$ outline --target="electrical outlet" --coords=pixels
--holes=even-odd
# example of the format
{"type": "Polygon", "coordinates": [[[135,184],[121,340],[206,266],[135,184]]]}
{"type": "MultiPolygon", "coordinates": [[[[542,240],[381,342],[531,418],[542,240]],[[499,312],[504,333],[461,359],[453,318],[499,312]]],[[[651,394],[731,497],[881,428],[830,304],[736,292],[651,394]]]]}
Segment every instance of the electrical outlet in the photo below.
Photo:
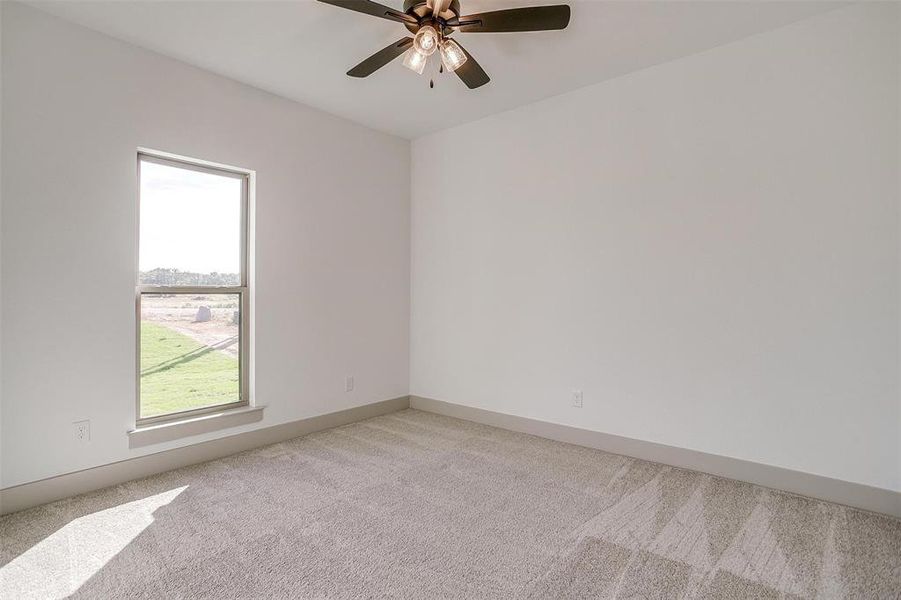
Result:
{"type": "Polygon", "coordinates": [[[574,390],[572,393],[572,406],[578,408],[582,408],[583,404],[583,392],[580,390],[574,390]]]}
{"type": "Polygon", "coordinates": [[[86,444],[90,442],[90,420],[84,420],[82,421],[74,422],[73,427],[75,439],[79,444],[86,444]]]}
{"type": "Polygon", "coordinates": [[[346,376],[345,381],[345,392],[352,392],[354,389],[355,382],[354,381],[354,377],[352,376],[346,376]]]}

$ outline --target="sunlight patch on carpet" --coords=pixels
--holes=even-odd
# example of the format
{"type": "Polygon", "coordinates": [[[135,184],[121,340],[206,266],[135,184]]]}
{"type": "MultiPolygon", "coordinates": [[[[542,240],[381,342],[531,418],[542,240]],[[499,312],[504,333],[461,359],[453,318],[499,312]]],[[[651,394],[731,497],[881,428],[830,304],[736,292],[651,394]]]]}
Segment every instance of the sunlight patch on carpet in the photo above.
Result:
{"type": "Polygon", "coordinates": [[[152,523],[154,511],[170,503],[189,486],[182,486],[168,491],[87,515],[73,520],[41,541],[0,569],[0,598],[65,598],[76,591],[152,523]]]}

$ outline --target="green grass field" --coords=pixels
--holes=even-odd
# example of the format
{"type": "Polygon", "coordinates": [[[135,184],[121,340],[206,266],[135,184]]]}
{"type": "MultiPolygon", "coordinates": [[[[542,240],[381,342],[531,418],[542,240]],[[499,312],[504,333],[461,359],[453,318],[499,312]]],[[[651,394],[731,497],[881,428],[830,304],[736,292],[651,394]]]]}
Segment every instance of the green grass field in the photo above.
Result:
{"type": "Polygon", "coordinates": [[[141,323],[141,418],[238,401],[239,397],[239,367],[237,359],[203,345],[195,340],[161,325],[145,321],[141,323]]]}

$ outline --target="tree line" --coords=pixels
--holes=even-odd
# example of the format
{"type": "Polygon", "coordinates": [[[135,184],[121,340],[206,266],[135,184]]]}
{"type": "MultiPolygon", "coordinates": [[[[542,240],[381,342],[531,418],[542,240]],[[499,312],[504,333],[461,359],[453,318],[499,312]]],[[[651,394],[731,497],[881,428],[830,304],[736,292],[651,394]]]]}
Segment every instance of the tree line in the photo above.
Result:
{"type": "Polygon", "coordinates": [[[140,282],[144,285],[167,286],[235,286],[240,285],[240,276],[236,273],[195,273],[172,268],[157,268],[152,270],[140,272],[140,282]]]}

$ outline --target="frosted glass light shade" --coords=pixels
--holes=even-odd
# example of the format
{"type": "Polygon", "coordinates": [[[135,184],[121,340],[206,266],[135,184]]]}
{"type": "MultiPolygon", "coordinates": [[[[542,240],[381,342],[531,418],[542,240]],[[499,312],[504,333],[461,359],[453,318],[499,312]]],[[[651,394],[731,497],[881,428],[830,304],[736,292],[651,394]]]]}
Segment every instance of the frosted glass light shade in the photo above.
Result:
{"type": "Polygon", "coordinates": [[[467,57],[460,46],[454,40],[445,40],[441,42],[440,49],[441,59],[444,66],[448,71],[454,71],[467,61],[467,57]]]}
{"type": "Polygon", "coordinates": [[[413,44],[415,49],[425,56],[429,56],[438,49],[439,37],[437,30],[429,25],[421,27],[415,35],[413,44]]]}
{"type": "Polygon", "coordinates": [[[423,73],[427,60],[428,56],[421,53],[414,48],[412,48],[405,53],[403,61],[404,66],[419,74],[423,73]]]}

